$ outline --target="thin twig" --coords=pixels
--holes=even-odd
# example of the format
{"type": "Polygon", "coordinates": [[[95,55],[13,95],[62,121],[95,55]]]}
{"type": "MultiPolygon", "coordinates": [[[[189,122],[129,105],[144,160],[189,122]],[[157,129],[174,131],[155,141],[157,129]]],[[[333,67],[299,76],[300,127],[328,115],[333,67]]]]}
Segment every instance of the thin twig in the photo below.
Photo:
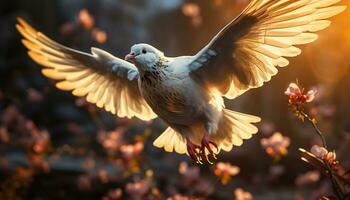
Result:
{"type": "MultiPolygon", "coordinates": [[[[346,199],[344,193],[339,184],[335,176],[334,175],[331,167],[327,161],[324,161],[326,168],[326,170],[330,177],[333,189],[334,189],[337,196],[340,200],[346,199]]],[[[316,121],[309,116],[309,115],[302,111],[300,113],[306,118],[309,123],[311,123],[317,133],[321,139],[323,144],[323,147],[327,149],[327,144],[322,132],[318,127],[316,121]]]]}
{"type": "Polygon", "coordinates": [[[310,117],[310,116],[305,113],[306,112],[301,111],[301,113],[308,121],[309,122],[311,123],[315,130],[317,134],[318,134],[322,141],[323,145],[323,147],[327,149],[328,147],[325,139],[322,132],[321,131],[318,127],[315,120],[310,117]]]}

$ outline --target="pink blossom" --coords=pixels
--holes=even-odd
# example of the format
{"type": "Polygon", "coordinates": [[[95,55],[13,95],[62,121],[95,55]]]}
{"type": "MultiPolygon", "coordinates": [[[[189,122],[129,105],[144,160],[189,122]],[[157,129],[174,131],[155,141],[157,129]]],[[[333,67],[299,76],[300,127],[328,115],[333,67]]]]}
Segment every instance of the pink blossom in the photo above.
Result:
{"type": "Polygon", "coordinates": [[[315,98],[317,91],[315,90],[309,90],[305,96],[306,96],[306,102],[312,102],[315,98]]]}
{"type": "Polygon", "coordinates": [[[123,145],[120,147],[120,151],[124,159],[130,159],[134,157],[139,155],[142,151],[144,147],[143,143],[141,142],[136,142],[135,144],[123,145]]]}
{"type": "Polygon", "coordinates": [[[295,181],[295,184],[299,186],[303,186],[309,184],[314,183],[318,181],[319,181],[320,177],[321,176],[319,171],[309,171],[305,173],[298,176],[295,181]]]}
{"type": "Polygon", "coordinates": [[[107,40],[107,33],[104,31],[98,28],[94,28],[92,31],[92,36],[95,40],[96,41],[101,44],[105,43],[107,40]]]}
{"type": "Polygon", "coordinates": [[[253,200],[253,198],[252,194],[246,191],[241,188],[238,188],[234,190],[234,192],[236,200],[253,200]]]}
{"type": "Polygon", "coordinates": [[[301,94],[302,92],[299,86],[295,83],[290,83],[286,91],[285,92],[286,95],[289,96],[296,96],[301,94]]]}
{"type": "Polygon", "coordinates": [[[185,16],[194,17],[199,16],[200,14],[200,9],[198,5],[199,4],[193,3],[187,3],[182,6],[182,11],[185,16]]]}
{"type": "Polygon", "coordinates": [[[50,143],[50,136],[47,130],[42,130],[44,131],[40,131],[33,135],[33,146],[32,148],[34,152],[39,153],[43,153],[43,152],[48,150],[50,143]]]}
{"type": "Polygon", "coordinates": [[[135,182],[129,183],[127,184],[125,188],[125,190],[131,198],[132,199],[139,199],[143,197],[143,196],[147,194],[151,187],[151,184],[149,180],[145,179],[137,179],[133,181],[135,182]]]}
{"type": "Polygon", "coordinates": [[[81,10],[80,10],[78,18],[79,22],[82,26],[83,28],[87,29],[91,29],[94,25],[95,21],[93,16],[91,15],[87,9],[83,9],[81,10]]]}
{"type": "Polygon", "coordinates": [[[197,27],[202,24],[202,18],[200,12],[201,11],[199,5],[195,3],[187,3],[182,6],[182,13],[186,16],[191,18],[191,21],[193,25],[197,27]]]}
{"type": "Polygon", "coordinates": [[[216,164],[216,167],[214,173],[218,176],[228,175],[231,176],[237,175],[240,171],[240,168],[236,166],[232,165],[229,163],[220,162],[216,164]]]}
{"type": "Polygon", "coordinates": [[[317,146],[319,145],[314,145],[310,150],[311,153],[317,157],[325,161],[326,162],[331,166],[335,165],[339,162],[336,159],[336,153],[333,151],[329,152],[328,150],[323,147],[317,146]]]}
{"type": "Polygon", "coordinates": [[[317,157],[321,159],[322,159],[328,154],[328,150],[323,147],[317,146],[319,145],[314,145],[310,150],[310,152],[316,156],[317,157]]]}
{"type": "Polygon", "coordinates": [[[123,134],[125,130],[124,128],[119,128],[117,129],[109,132],[103,131],[99,131],[98,134],[97,139],[98,141],[103,147],[107,152],[110,155],[112,155],[118,151],[121,146],[123,142],[123,134]]]}
{"type": "Polygon", "coordinates": [[[230,181],[231,177],[236,175],[240,172],[240,168],[236,166],[232,165],[230,163],[218,162],[215,167],[214,172],[216,176],[220,177],[222,184],[226,184],[230,181]]]}
{"type": "Polygon", "coordinates": [[[281,133],[277,132],[276,132],[270,137],[261,139],[261,144],[262,146],[265,150],[268,155],[276,159],[280,157],[281,156],[285,155],[289,152],[288,151],[287,149],[290,144],[290,140],[288,137],[284,137],[281,133]]]}
{"type": "Polygon", "coordinates": [[[309,90],[305,95],[305,91],[303,87],[302,89],[297,83],[290,83],[286,91],[285,92],[285,96],[286,94],[289,98],[289,103],[293,105],[304,104],[302,103],[308,102],[312,102],[315,98],[316,92],[317,94],[316,90],[309,90]]]}

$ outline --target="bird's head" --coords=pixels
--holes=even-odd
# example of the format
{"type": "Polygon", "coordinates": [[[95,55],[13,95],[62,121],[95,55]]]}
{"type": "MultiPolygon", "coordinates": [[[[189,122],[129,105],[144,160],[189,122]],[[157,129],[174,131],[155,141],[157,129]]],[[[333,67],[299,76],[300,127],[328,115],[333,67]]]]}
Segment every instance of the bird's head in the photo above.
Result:
{"type": "Polygon", "coordinates": [[[131,62],[135,64],[138,69],[144,70],[155,65],[156,64],[164,58],[164,53],[153,47],[151,45],[145,44],[136,44],[131,47],[131,50],[129,54],[125,56],[125,60],[131,62]]]}

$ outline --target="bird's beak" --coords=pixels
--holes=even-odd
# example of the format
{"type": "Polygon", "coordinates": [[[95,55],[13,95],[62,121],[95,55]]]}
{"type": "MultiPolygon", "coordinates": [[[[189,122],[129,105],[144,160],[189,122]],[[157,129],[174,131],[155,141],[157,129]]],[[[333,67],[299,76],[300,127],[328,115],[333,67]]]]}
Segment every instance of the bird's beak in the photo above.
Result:
{"type": "Polygon", "coordinates": [[[131,62],[133,62],[136,56],[136,53],[135,52],[131,52],[125,56],[124,60],[131,62]]]}

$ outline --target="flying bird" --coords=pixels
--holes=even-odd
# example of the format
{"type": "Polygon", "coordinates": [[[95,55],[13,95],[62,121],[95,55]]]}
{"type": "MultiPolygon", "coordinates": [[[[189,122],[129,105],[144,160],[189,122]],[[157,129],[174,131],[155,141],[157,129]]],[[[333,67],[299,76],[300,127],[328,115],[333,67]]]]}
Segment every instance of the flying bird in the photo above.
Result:
{"type": "Polygon", "coordinates": [[[342,0],[252,0],[242,13],[223,28],[206,46],[193,56],[166,57],[163,52],[148,44],[137,44],[132,46],[130,52],[124,60],[98,48],[91,48],[91,53],[81,52],[59,44],[33,28],[20,17],[16,26],[23,37],[22,41],[32,59],[44,67],[41,72],[47,77],[58,80],[56,86],[60,89],[71,92],[76,96],[85,96],[88,101],[120,117],[136,117],[142,120],[149,120],[159,117],[169,126],[154,142],[154,146],[161,148],[168,152],[175,152],[189,155],[195,162],[211,161],[221,150],[230,151],[233,147],[242,145],[244,139],[250,139],[258,130],[254,124],[260,121],[259,117],[233,111],[225,108],[224,98],[233,99],[252,88],[260,87],[278,73],[278,67],[284,67],[289,64],[288,57],[296,57],[302,52],[297,46],[313,42],[319,37],[314,33],[328,27],[332,23],[327,19],[344,11],[347,6],[335,5],[342,0]]]}

